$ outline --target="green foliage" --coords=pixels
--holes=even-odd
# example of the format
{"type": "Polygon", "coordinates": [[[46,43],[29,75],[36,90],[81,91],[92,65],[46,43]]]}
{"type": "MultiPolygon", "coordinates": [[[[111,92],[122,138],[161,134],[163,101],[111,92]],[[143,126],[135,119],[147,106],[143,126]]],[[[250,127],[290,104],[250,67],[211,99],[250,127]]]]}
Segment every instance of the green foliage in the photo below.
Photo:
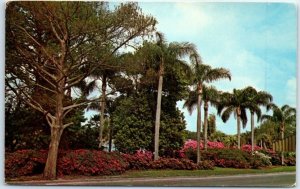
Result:
{"type": "MultiPolygon", "coordinates": [[[[266,115],[268,114],[262,115],[262,120],[265,121],[269,121],[276,125],[274,125],[277,133],[281,133],[288,134],[288,136],[290,136],[296,133],[296,109],[287,105],[283,105],[282,107],[278,107],[278,106],[272,103],[270,103],[267,107],[268,110],[272,109],[271,110],[273,111],[272,115],[266,115]]],[[[286,137],[288,137],[287,136],[283,135],[286,137]]],[[[278,137],[277,140],[279,139],[278,137]]]]}
{"type": "Polygon", "coordinates": [[[197,138],[196,132],[191,131],[187,130],[184,130],[184,139],[185,141],[189,139],[194,140],[198,139],[197,138]]]}
{"type": "Polygon", "coordinates": [[[227,136],[226,134],[218,130],[215,131],[215,132],[210,135],[209,140],[212,141],[216,141],[223,142],[225,145],[225,140],[227,136]]]}
{"type": "MultiPolygon", "coordinates": [[[[112,123],[114,127],[114,134],[116,149],[122,152],[132,153],[140,148],[152,151],[153,149],[153,142],[155,107],[153,107],[153,100],[152,95],[145,92],[141,93],[126,97],[124,96],[119,97],[116,101],[116,108],[112,115],[112,123]]],[[[170,100],[166,97],[164,97],[162,103],[161,127],[160,130],[160,148],[162,154],[170,150],[175,150],[180,148],[183,144],[183,132],[185,128],[185,124],[183,114],[177,109],[175,104],[172,99],[170,100]]]]}
{"type": "Polygon", "coordinates": [[[5,105],[6,106],[5,117],[5,148],[9,151],[13,151],[23,149],[44,149],[48,148],[50,130],[44,117],[40,112],[33,110],[27,106],[19,105],[14,108],[8,108],[11,104],[7,101],[5,105]]]}
{"type": "Polygon", "coordinates": [[[208,118],[208,122],[207,133],[209,139],[211,139],[213,134],[216,132],[216,118],[214,114],[210,114],[208,118]]]}
{"type": "MultiPolygon", "coordinates": [[[[271,160],[272,158],[269,156],[259,152],[252,154],[248,152],[237,149],[229,149],[223,148],[225,149],[209,149],[206,151],[201,152],[201,159],[205,161],[206,160],[212,161],[213,162],[215,166],[219,167],[244,168],[256,168],[267,167],[272,165],[271,160]]],[[[186,157],[191,160],[195,162],[197,157],[196,152],[195,150],[190,149],[185,152],[186,157]]]]}
{"type": "Polygon", "coordinates": [[[137,95],[136,96],[124,97],[119,97],[116,103],[118,104],[115,110],[112,115],[112,123],[114,127],[115,133],[114,137],[115,139],[115,145],[118,151],[123,152],[130,152],[132,153],[141,148],[143,149],[150,150],[151,148],[152,137],[153,121],[151,114],[151,110],[147,102],[147,99],[145,95],[137,95]]]}

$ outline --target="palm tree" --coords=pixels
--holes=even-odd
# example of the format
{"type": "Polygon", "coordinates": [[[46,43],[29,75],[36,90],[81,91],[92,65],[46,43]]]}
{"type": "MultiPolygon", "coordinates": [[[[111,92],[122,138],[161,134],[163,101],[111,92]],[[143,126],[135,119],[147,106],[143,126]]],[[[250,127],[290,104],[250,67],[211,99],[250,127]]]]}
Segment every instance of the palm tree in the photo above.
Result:
{"type": "MultiPolygon", "coordinates": [[[[108,65],[103,67],[99,67],[99,69],[97,69],[90,75],[89,79],[92,79],[92,81],[88,83],[85,82],[87,81],[82,80],[78,87],[80,87],[83,92],[83,96],[87,96],[91,93],[96,89],[101,90],[101,94],[99,98],[100,103],[101,104],[97,105],[93,103],[87,108],[90,109],[99,111],[100,122],[99,127],[99,135],[98,140],[99,138],[99,144],[98,146],[101,150],[103,143],[103,132],[105,120],[105,113],[108,93],[107,95],[107,87],[108,83],[111,79],[115,77],[116,72],[113,68],[115,67],[112,65],[116,63],[111,61],[111,67],[108,65]],[[101,81],[101,89],[99,89],[98,84],[97,86],[97,81],[101,81]]],[[[114,60],[115,61],[115,57],[114,60]]]]}
{"type": "MultiPolygon", "coordinates": [[[[203,126],[204,134],[204,145],[205,151],[207,148],[207,133],[208,117],[208,113],[209,103],[214,106],[217,106],[219,98],[220,93],[216,88],[212,86],[208,87],[205,85],[203,85],[202,95],[202,99],[204,103],[204,108],[203,106],[204,112],[204,122],[203,126]]],[[[197,102],[198,98],[197,91],[191,91],[190,90],[188,100],[187,98],[184,104],[184,107],[187,107],[188,110],[191,115],[193,111],[197,106],[197,102]]]]}
{"type": "Polygon", "coordinates": [[[200,163],[200,143],[201,121],[201,110],[203,91],[203,87],[204,83],[208,83],[221,79],[227,78],[231,81],[231,76],[230,72],[226,69],[222,68],[211,68],[211,66],[203,64],[201,58],[196,52],[190,56],[193,66],[193,78],[192,83],[194,87],[197,92],[195,93],[197,96],[197,104],[188,102],[190,100],[187,100],[184,106],[188,108],[191,113],[194,108],[195,104],[197,108],[197,163],[200,163]]]}
{"type": "MultiPolygon", "coordinates": [[[[275,124],[279,124],[280,131],[281,135],[281,139],[283,142],[284,144],[284,133],[286,125],[291,124],[295,124],[296,116],[296,109],[291,107],[288,105],[284,105],[280,108],[273,103],[271,103],[267,106],[267,110],[273,110],[273,112],[272,116],[270,115],[263,115],[261,119],[263,120],[261,121],[268,120],[275,123],[275,124]]],[[[284,164],[284,149],[282,149],[281,154],[281,162],[283,166],[284,164]]]]}
{"type": "Polygon", "coordinates": [[[226,92],[221,95],[220,105],[219,103],[218,108],[218,115],[221,115],[223,122],[226,122],[229,118],[232,113],[236,116],[237,122],[237,134],[238,148],[239,150],[241,146],[240,141],[241,136],[240,135],[240,123],[242,120],[243,128],[245,128],[247,122],[246,109],[247,109],[249,104],[248,103],[246,94],[244,90],[233,89],[233,93],[228,93],[226,92]]]}
{"type": "Polygon", "coordinates": [[[257,121],[259,121],[261,117],[261,113],[260,106],[267,106],[273,99],[272,95],[264,91],[256,91],[256,89],[250,86],[244,89],[246,93],[247,97],[248,105],[251,115],[251,150],[253,153],[254,149],[254,127],[255,129],[254,122],[254,113],[255,113],[257,117],[257,121]]]}
{"type": "Polygon", "coordinates": [[[187,69],[190,67],[182,60],[179,59],[183,57],[194,52],[195,52],[195,47],[193,44],[189,43],[186,42],[182,43],[173,42],[168,44],[165,40],[163,34],[157,32],[157,41],[155,45],[148,53],[152,53],[152,57],[156,57],[154,59],[154,63],[158,63],[158,73],[159,77],[158,84],[157,101],[156,114],[155,124],[154,153],[154,160],[157,160],[159,157],[158,150],[159,152],[159,130],[160,126],[161,106],[162,91],[163,81],[163,77],[165,68],[169,66],[176,66],[176,64],[184,67],[187,69]]]}

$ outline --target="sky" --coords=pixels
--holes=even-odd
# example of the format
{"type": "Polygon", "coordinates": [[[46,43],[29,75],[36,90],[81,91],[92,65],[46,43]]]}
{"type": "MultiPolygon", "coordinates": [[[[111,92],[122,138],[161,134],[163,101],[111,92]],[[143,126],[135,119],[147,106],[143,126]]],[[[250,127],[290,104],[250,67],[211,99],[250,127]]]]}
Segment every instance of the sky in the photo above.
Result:
{"type": "MultiPolygon", "coordinates": [[[[216,67],[222,67],[230,70],[232,77],[232,81],[224,80],[211,83],[219,90],[231,92],[234,88],[239,89],[249,86],[252,86],[258,90],[267,91],[273,95],[273,101],[279,106],[286,104],[296,108],[296,92],[297,46],[297,14],[295,5],[288,3],[227,3],[181,2],[141,2],[139,5],[144,13],[154,16],[158,20],[157,30],[164,33],[168,42],[190,42],[195,44],[204,63],[216,67]]],[[[225,124],[217,115],[217,129],[228,134],[236,134],[236,121],[233,115],[225,124]]],[[[185,119],[187,123],[187,129],[191,131],[196,131],[196,110],[191,116],[186,109],[182,109],[183,101],[177,103],[177,105],[184,113],[185,119]]],[[[250,116],[248,113],[248,122],[246,128],[243,132],[250,130],[250,116]]],[[[212,107],[209,112],[216,114],[216,110],[212,107]]],[[[265,107],[261,109],[265,112],[265,107]]]]}

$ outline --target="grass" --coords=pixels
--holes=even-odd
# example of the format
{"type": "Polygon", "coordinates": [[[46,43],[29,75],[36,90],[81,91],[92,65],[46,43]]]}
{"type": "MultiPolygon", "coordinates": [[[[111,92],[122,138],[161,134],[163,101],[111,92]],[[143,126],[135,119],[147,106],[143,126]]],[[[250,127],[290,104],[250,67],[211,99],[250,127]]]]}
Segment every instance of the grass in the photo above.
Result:
{"type": "Polygon", "coordinates": [[[120,175],[116,177],[128,178],[132,178],[151,177],[163,177],[184,176],[193,177],[202,176],[200,177],[207,176],[227,175],[248,174],[257,174],[266,173],[287,172],[295,172],[297,167],[293,166],[277,166],[279,167],[275,167],[260,169],[245,169],[223,168],[219,168],[217,167],[213,170],[160,170],[156,170],[134,171],[129,171],[121,175],[120,175]]]}
{"type": "MultiPolygon", "coordinates": [[[[95,176],[73,175],[67,175],[59,178],[69,180],[76,179],[98,179],[121,178],[145,178],[168,177],[200,177],[224,175],[228,175],[251,174],[271,173],[282,172],[296,172],[296,166],[275,166],[277,167],[272,167],[261,169],[244,169],[226,168],[222,168],[216,167],[212,170],[139,170],[133,171],[135,170],[128,171],[120,175],[108,176],[95,176]]],[[[33,176],[25,176],[17,178],[10,179],[6,179],[6,181],[18,181],[39,180],[43,180],[42,175],[37,175],[33,176]]]]}

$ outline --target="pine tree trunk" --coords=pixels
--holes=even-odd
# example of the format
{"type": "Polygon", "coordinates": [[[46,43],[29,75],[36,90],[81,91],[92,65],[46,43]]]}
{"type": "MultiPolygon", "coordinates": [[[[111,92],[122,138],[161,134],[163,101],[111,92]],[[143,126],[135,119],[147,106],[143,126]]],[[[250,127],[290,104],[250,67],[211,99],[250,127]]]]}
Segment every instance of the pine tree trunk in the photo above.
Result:
{"type": "Polygon", "coordinates": [[[204,149],[207,150],[207,138],[208,122],[208,102],[205,102],[204,107],[204,127],[203,125],[204,129],[204,149]]]}
{"type": "Polygon", "coordinates": [[[201,139],[200,137],[201,127],[201,110],[202,98],[201,100],[202,91],[201,84],[198,84],[198,92],[197,109],[197,163],[198,165],[201,161],[200,146],[201,139]]]}
{"type": "Polygon", "coordinates": [[[155,124],[155,128],[154,149],[154,160],[158,160],[159,156],[159,133],[160,125],[161,107],[162,90],[163,80],[163,65],[161,65],[160,68],[160,73],[158,86],[157,101],[156,117],[155,124]]]}
{"type": "Polygon", "coordinates": [[[44,178],[54,180],[52,179],[56,179],[56,172],[57,162],[58,150],[61,137],[63,130],[60,126],[55,126],[51,128],[51,136],[49,148],[48,155],[44,171],[44,178]]]}
{"type": "Polygon", "coordinates": [[[106,99],[106,85],[107,87],[106,75],[104,74],[102,78],[102,94],[100,104],[100,119],[99,136],[99,144],[98,148],[101,149],[103,144],[103,139],[102,141],[103,137],[104,123],[105,122],[104,115],[105,111],[106,99]]]}
{"type": "Polygon", "coordinates": [[[253,153],[254,149],[254,144],[255,146],[254,139],[254,114],[255,113],[251,112],[251,150],[253,153]]]}
{"type": "Polygon", "coordinates": [[[62,78],[58,84],[58,90],[59,88],[56,98],[56,108],[55,121],[50,125],[51,129],[51,135],[50,142],[46,164],[44,170],[44,178],[49,179],[56,179],[56,175],[57,159],[59,145],[61,137],[62,134],[64,129],[63,124],[63,115],[64,111],[63,110],[64,90],[64,81],[62,78]]]}

